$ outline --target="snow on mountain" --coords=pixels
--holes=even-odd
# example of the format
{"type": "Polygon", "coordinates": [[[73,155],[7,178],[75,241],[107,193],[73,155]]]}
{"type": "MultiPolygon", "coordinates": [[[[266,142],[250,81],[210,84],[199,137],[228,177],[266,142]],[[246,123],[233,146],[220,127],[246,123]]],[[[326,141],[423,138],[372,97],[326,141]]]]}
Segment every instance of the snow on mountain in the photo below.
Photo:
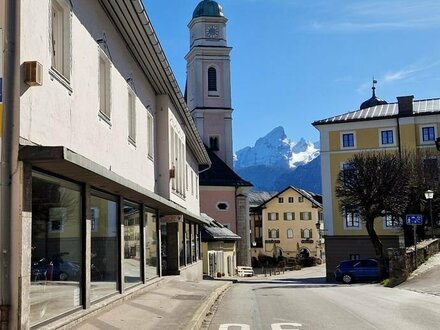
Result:
{"type": "Polygon", "coordinates": [[[290,140],[286,135],[283,127],[280,126],[275,128],[265,136],[258,139],[253,147],[246,147],[236,152],[234,159],[234,167],[237,169],[255,166],[266,166],[290,169],[294,169],[301,165],[307,164],[319,155],[319,143],[313,143],[302,138],[297,142],[290,140]]]}

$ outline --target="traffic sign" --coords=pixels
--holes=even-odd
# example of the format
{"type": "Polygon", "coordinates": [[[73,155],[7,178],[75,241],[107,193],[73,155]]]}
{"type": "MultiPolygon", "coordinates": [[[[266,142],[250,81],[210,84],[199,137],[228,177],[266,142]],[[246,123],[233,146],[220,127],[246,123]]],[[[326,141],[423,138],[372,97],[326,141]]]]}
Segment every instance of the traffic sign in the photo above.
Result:
{"type": "Polygon", "coordinates": [[[422,225],[423,223],[423,218],[421,214],[410,214],[406,215],[406,224],[409,225],[422,225]]]}

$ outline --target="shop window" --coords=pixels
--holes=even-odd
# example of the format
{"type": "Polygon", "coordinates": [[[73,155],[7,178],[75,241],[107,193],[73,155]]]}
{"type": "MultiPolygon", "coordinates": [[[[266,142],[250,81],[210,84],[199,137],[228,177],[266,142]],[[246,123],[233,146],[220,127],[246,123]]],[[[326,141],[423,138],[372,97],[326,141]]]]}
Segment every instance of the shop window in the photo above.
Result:
{"type": "Polygon", "coordinates": [[[118,291],[117,281],[118,275],[118,205],[116,201],[116,197],[99,192],[93,191],[90,199],[91,211],[91,282],[90,294],[91,301],[95,301],[118,291]]]}
{"type": "Polygon", "coordinates": [[[82,216],[82,203],[81,186],[52,176],[34,172],[32,176],[32,229],[31,252],[32,262],[30,266],[31,270],[30,295],[30,323],[32,327],[46,320],[56,317],[77,307],[81,306],[83,281],[83,266],[82,259],[83,253],[82,216]],[[56,299],[54,299],[54,288],[56,288],[56,299]]]}
{"type": "Polygon", "coordinates": [[[191,254],[191,237],[192,233],[191,232],[191,228],[190,224],[191,223],[185,222],[185,238],[186,256],[186,263],[187,265],[192,263],[191,254]]]}
{"type": "Polygon", "coordinates": [[[123,207],[124,215],[124,275],[123,273],[124,278],[125,288],[141,282],[141,240],[141,230],[140,221],[141,217],[140,206],[136,204],[128,202],[125,202],[123,207]]]}
{"type": "Polygon", "coordinates": [[[148,279],[158,276],[158,256],[157,227],[157,219],[155,211],[151,210],[146,210],[144,214],[146,230],[145,231],[146,235],[145,240],[146,276],[147,280],[148,279]]]}

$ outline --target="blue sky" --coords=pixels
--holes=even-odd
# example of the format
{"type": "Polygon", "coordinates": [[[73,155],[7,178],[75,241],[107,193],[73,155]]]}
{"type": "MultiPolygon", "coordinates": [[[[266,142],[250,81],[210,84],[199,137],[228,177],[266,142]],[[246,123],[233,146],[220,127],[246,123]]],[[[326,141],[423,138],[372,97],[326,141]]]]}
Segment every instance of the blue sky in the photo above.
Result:
{"type": "MultiPolygon", "coordinates": [[[[234,151],[254,145],[255,141],[277,126],[283,126],[289,139],[298,140],[302,137],[314,141],[319,141],[319,132],[310,124],[314,121],[358,109],[360,104],[371,96],[371,84],[373,76],[378,82],[376,95],[389,102],[396,102],[396,96],[414,95],[416,99],[440,98],[440,0],[219,0],[229,21],[227,27],[228,45],[233,47],[231,57],[234,151]]],[[[186,64],[184,58],[189,49],[189,33],[187,25],[199,0],[143,0],[144,4],[176,77],[183,91],[186,73],[186,64]]]]}

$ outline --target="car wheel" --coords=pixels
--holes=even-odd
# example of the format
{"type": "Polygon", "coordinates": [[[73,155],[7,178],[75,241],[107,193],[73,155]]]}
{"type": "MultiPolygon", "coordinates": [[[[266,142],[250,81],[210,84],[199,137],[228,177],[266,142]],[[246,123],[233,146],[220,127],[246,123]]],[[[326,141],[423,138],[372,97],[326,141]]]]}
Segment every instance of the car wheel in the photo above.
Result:
{"type": "Polygon", "coordinates": [[[353,280],[351,275],[347,274],[344,274],[342,277],[342,279],[343,283],[348,284],[352,283],[352,279],[353,280]]]}
{"type": "Polygon", "coordinates": [[[62,272],[59,274],[59,279],[62,281],[66,281],[68,279],[68,275],[66,273],[62,272]]]}

